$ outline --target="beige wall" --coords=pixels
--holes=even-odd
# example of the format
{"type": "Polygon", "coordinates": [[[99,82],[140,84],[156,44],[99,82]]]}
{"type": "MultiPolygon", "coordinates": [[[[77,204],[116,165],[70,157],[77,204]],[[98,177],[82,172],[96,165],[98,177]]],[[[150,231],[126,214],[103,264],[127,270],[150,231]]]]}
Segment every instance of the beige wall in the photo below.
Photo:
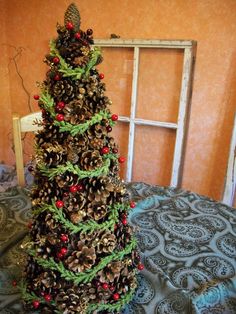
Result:
{"type": "MultiPolygon", "coordinates": [[[[193,93],[185,162],[183,178],[183,187],[202,194],[208,195],[216,199],[220,199],[223,186],[236,101],[236,0],[230,0],[168,0],[149,0],[145,1],[133,0],[82,0],[75,1],[80,9],[83,29],[93,28],[95,38],[108,38],[111,33],[119,34],[122,38],[161,39],[192,39],[198,42],[193,93]]],[[[17,60],[20,73],[24,80],[25,88],[32,95],[37,92],[35,81],[43,80],[46,69],[42,61],[47,49],[48,40],[56,35],[55,26],[57,21],[63,22],[63,13],[70,1],[62,0],[9,0],[0,0],[1,42],[0,76],[1,80],[0,98],[1,104],[0,111],[1,115],[0,160],[14,164],[14,155],[10,148],[11,142],[8,136],[11,126],[10,113],[16,111],[23,115],[29,111],[28,100],[13,62],[9,62],[16,52],[14,47],[23,47],[22,55],[17,60]]],[[[177,51],[172,53],[164,51],[159,53],[143,52],[141,59],[141,68],[143,75],[139,82],[138,115],[143,118],[153,116],[158,119],[176,120],[181,70],[182,54],[177,51]]],[[[140,127],[137,133],[135,153],[134,179],[168,186],[170,174],[170,165],[174,144],[174,132],[157,129],[140,127]]],[[[114,111],[123,114],[128,112],[128,104],[130,96],[131,65],[132,54],[130,50],[116,53],[104,51],[105,59],[101,69],[105,74],[108,92],[114,103],[114,111]],[[125,61],[126,69],[122,68],[125,61]]],[[[122,154],[126,153],[124,138],[128,129],[122,125],[116,131],[121,147],[122,154]]],[[[33,109],[37,111],[37,105],[31,96],[30,101],[33,109]]]]}

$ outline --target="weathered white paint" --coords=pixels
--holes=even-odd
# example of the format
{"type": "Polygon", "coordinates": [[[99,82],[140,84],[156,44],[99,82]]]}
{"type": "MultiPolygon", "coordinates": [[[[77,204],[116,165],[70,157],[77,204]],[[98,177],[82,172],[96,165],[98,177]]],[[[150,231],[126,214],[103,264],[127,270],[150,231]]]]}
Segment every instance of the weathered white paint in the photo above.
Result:
{"type": "Polygon", "coordinates": [[[188,114],[190,104],[192,81],[191,79],[193,70],[193,64],[194,50],[191,48],[185,48],[184,52],[183,69],[180,98],[179,103],[179,108],[176,137],[174,155],[172,168],[171,185],[176,187],[181,185],[181,180],[182,176],[181,176],[183,164],[184,151],[184,147],[186,138],[186,126],[188,114]]]}
{"type": "Polygon", "coordinates": [[[188,47],[191,48],[195,42],[191,40],[161,40],[145,39],[147,40],[139,39],[98,39],[94,40],[95,45],[103,47],[136,47],[136,46],[140,48],[159,48],[178,49],[184,49],[188,47]]]}
{"type": "Polygon", "coordinates": [[[36,120],[41,121],[42,119],[42,114],[41,112],[37,112],[25,116],[21,118],[18,114],[13,114],[13,136],[14,146],[16,161],[16,169],[17,175],[18,185],[23,186],[25,185],[24,169],[23,152],[22,142],[21,135],[22,132],[34,132],[38,131],[41,127],[34,123],[36,120]]]}
{"type": "Polygon", "coordinates": [[[223,196],[223,203],[228,204],[226,205],[232,206],[234,201],[235,192],[236,186],[236,115],[235,115],[233,131],[230,148],[229,155],[225,184],[223,196]]]}
{"type": "Polygon", "coordinates": [[[36,120],[41,121],[42,119],[42,114],[41,112],[37,112],[25,116],[20,119],[21,131],[22,132],[34,132],[40,129],[37,124],[34,124],[34,123],[36,120]]]}
{"type": "Polygon", "coordinates": [[[163,127],[172,129],[176,129],[176,138],[170,186],[180,186],[182,177],[182,170],[184,154],[184,149],[186,137],[187,121],[190,104],[193,72],[193,68],[196,46],[196,42],[191,40],[141,40],[135,39],[131,40],[127,39],[96,39],[95,44],[102,47],[118,47],[125,48],[130,47],[134,48],[134,63],[132,87],[131,110],[130,117],[124,116],[119,117],[119,121],[130,123],[129,130],[128,158],[126,178],[127,181],[132,181],[132,176],[133,154],[134,147],[135,125],[145,125],[159,127],[163,127]],[[138,65],[139,48],[155,48],[178,49],[184,49],[183,73],[182,77],[180,98],[179,105],[178,121],[175,123],[156,121],[144,119],[140,119],[135,117],[137,98],[138,65]]]}
{"type": "Polygon", "coordinates": [[[132,168],[133,164],[134,146],[135,125],[134,121],[136,112],[137,98],[137,92],[138,78],[139,58],[139,49],[138,47],[134,47],[134,55],[133,74],[132,87],[131,102],[130,119],[129,132],[128,153],[127,168],[126,177],[126,181],[129,182],[132,180],[132,168]]]}

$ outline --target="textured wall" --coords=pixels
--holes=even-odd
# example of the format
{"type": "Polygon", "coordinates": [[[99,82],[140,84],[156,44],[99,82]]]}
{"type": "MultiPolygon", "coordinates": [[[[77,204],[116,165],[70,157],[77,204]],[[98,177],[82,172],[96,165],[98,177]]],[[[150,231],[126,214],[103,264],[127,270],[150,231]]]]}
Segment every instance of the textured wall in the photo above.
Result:
{"type": "MultiPolygon", "coordinates": [[[[80,9],[83,29],[93,28],[97,38],[108,38],[111,33],[119,34],[122,38],[185,39],[192,39],[198,42],[193,93],[185,162],[183,178],[183,187],[220,200],[223,187],[236,100],[236,0],[188,0],[149,0],[145,1],[131,0],[89,0],[76,1],[80,9]]],[[[17,57],[18,68],[23,78],[26,90],[32,95],[37,91],[35,81],[44,79],[46,68],[42,61],[47,49],[47,41],[55,35],[55,26],[57,21],[62,22],[64,10],[71,1],[61,0],[14,0],[8,1],[0,0],[2,8],[0,12],[1,30],[0,39],[2,49],[0,63],[1,87],[0,91],[1,109],[1,135],[0,139],[1,159],[8,163],[14,163],[14,155],[9,148],[11,144],[7,136],[11,125],[10,115],[13,110],[25,115],[29,110],[29,101],[13,62],[7,67],[10,60],[16,53],[15,47],[23,47],[22,55],[17,57]],[[9,46],[2,46],[5,42],[9,46]]],[[[140,60],[144,75],[139,82],[138,116],[143,117],[155,116],[155,118],[175,121],[176,117],[181,69],[182,54],[176,51],[172,53],[164,51],[155,55],[151,52],[144,52],[140,60]],[[152,61],[151,68],[148,60],[152,61]]],[[[141,180],[152,183],[165,184],[169,183],[171,156],[174,144],[174,132],[157,129],[140,127],[137,132],[135,154],[134,180],[141,180]]],[[[128,112],[128,103],[130,96],[131,64],[132,54],[129,50],[121,53],[105,51],[105,62],[101,67],[105,74],[108,92],[114,103],[114,111],[124,114],[128,112]]],[[[120,142],[126,142],[124,138],[127,133],[127,127],[119,126],[116,131],[120,142]]],[[[30,101],[33,109],[38,109],[32,97],[30,101]]],[[[122,153],[126,153],[125,146],[121,144],[122,153]]]]}

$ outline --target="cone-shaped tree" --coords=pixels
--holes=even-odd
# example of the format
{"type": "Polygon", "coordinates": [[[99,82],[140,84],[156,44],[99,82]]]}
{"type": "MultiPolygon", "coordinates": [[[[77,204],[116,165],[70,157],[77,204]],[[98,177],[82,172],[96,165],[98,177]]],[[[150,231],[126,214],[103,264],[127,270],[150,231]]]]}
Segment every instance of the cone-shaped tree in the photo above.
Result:
{"type": "Polygon", "coordinates": [[[42,111],[42,128],[36,136],[35,166],[34,171],[35,185],[31,193],[33,216],[28,253],[29,254],[25,271],[25,284],[23,288],[23,296],[26,308],[41,313],[91,313],[95,311],[101,313],[117,312],[132,298],[136,285],[136,270],[143,268],[135,249],[136,243],[130,227],[127,222],[127,211],[136,205],[128,200],[126,190],[118,175],[119,165],[124,159],[118,156],[118,150],[113,138],[109,134],[118,117],[107,108],[112,104],[105,93],[104,75],[95,68],[102,60],[100,49],[94,46],[92,36],[93,31],[89,29],[84,33],[80,28],[80,15],[75,5],[71,3],[65,14],[65,26],[57,26],[58,37],[50,42],[50,52],[45,59],[50,68],[41,87],[41,95],[35,96],[42,111]]]}

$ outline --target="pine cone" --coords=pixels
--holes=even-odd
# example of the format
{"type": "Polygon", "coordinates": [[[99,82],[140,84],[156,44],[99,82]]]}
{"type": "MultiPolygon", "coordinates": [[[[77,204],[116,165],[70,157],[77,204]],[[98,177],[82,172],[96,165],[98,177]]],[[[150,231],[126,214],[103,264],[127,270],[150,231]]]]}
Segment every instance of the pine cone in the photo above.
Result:
{"type": "Polygon", "coordinates": [[[67,171],[64,174],[56,176],[55,179],[55,183],[61,188],[73,185],[76,180],[76,179],[74,175],[67,171]]]}
{"type": "Polygon", "coordinates": [[[68,7],[64,15],[64,25],[66,26],[68,22],[74,23],[73,24],[75,33],[76,32],[78,32],[80,28],[80,20],[81,20],[79,11],[77,7],[74,3],[71,3],[68,7]]]}
{"type": "Polygon", "coordinates": [[[76,90],[73,82],[68,79],[64,79],[59,81],[58,81],[50,88],[52,89],[51,92],[52,96],[58,100],[56,101],[63,101],[66,103],[75,98],[76,96],[76,90]]]}
{"type": "Polygon", "coordinates": [[[52,214],[51,213],[47,213],[46,217],[45,218],[46,225],[49,229],[53,231],[54,230],[58,227],[58,225],[56,221],[54,219],[52,214]]]}
{"type": "Polygon", "coordinates": [[[64,148],[60,145],[57,143],[45,143],[41,146],[43,150],[42,161],[49,166],[56,166],[65,162],[66,160],[66,152],[64,148]]]}
{"type": "Polygon", "coordinates": [[[76,211],[78,212],[74,212],[69,215],[70,219],[72,223],[77,224],[82,221],[83,221],[83,220],[86,215],[87,214],[83,211],[76,211]]]}
{"type": "Polygon", "coordinates": [[[102,166],[103,164],[103,160],[101,156],[99,151],[95,150],[95,151],[88,150],[88,151],[82,153],[80,160],[80,164],[83,170],[85,170],[89,171],[94,170],[102,166]]]}
{"type": "Polygon", "coordinates": [[[65,314],[71,314],[78,313],[85,314],[87,309],[87,302],[82,293],[76,288],[71,288],[73,289],[69,289],[65,292],[66,291],[61,291],[56,297],[55,301],[61,311],[65,314]]]}
{"type": "Polygon", "coordinates": [[[93,149],[99,150],[103,147],[105,146],[104,143],[103,139],[99,138],[93,138],[89,143],[90,147],[93,149]]]}
{"type": "Polygon", "coordinates": [[[121,294],[125,294],[131,289],[135,289],[137,286],[136,272],[134,270],[132,271],[129,270],[128,267],[124,267],[122,271],[121,272],[121,276],[117,282],[116,286],[116,290],[121,296],[121,294]]]}
{"type": "Polygon", "coordinates": [[[68,134],[67,132],[59,132],[59,127],[55,126],[51,124],[46,124],[44,127],[44,129],[39,131],[38,132],[36,135],[36,142],[39,147],[43,146],[46,143],[54,144],[54,142],[58,144],[62,144],[65,140],[68,134]]]}
{"type": "Polygon", "coordinates": [[[80,48],[81,48],[81,43],[78,41],[74,42],[70,42],[66,45],[68,46],[62,46],[59,50],[60,55],[64,58],[66,62],[72,65],[73,65],[74,59],[82,55],[80,48]]]}
{"type": "Polygon", "coordinates": [[[99,234],[99,237],[100,239],[97,245],[97,252],[100,253],[112,253],[116,246],[116,239],[114,234],[113,234],[109,231],[101,231],[103,232],[99,234]]]}
{"type": "Polygon", "coordinates": [[[60,193],[61,192],[57,189],[55,189],[53,182],[42,180],[44,181],[38,182],[37,188],[34,188],[32,191],[31,196],[33,200],[37,199],[37,203],[49,203],[50,200],[59,197],[60,193]]]}
{"type": "Polygon", "coordinates": [[[65,206],[66,211],[69,212],[77,212],[85,207],[87,199],[85,193],[80,192],[82,193],[77,193],[74,195],[70,195],[72,196],[68,197],[64,200],[65,206]]]}
{"type": "Polygon", "coordinates": [[[94,265],[96,258],[95,249],[93,248],[88,248],[87,246],[83,246],[80,250],[76,251],[73,252],[71,256],[70,256],[65,260],[65,264],[69,267],[67,268],[75,272],[83,272],[89,269],[94,265]]]}
{"type": "Polygon", "coordinates": [[[89,46],[82,46],[80,49],[80,50],[83,55],[88,57],[89,56],[91,51],[89,46]]]}
{"type": "Polygon", "coordinates": [[[100,176],[100,177],[88,179],[88,183],[86,185],[86,189],[88,192],[88,200],[92,202],[93,202],[94,206],[96,203],[101,204],[106,204],[106,201],[108,197],[109,197],[111,192],[113,192],[114,188],[110,178],[106,176],[100,176]]]}
{"type": "Polygon", "coordinates": [[[121,250],[130,242],[131,238],[132,231],[132,227],[129,225],[124,226],[123,224],[118,224],[118,225],[115,231],[115,235],[117,239],[117,248],[121,250]]]}
{"type": "Polygon", "coordinates": [[[79,57],[75,57],[73,61],[73,65],[74,65],[78,67],[85,67],[87,64],[89,60],[89,57],[87,56],[77,56],[79,57]]]}
{"type": "Polygon", "coordinates": [[[69,30],[68,30],[63,26],[62,26],[59,24],[57,24],[57,31],[59,36],[58,37],[56,41],[56,48],[59,49],[62,47],[66,47],[69,43],[71,38],[71,34],[69,30]]]}
{"type": "Polygon", "coordinates": [[[100,282],[104,283],[107,282],[114,282],[115,279],[119,280],[121,270],[122,268],[122,262],[120,261],[114,261],[110,263],[104,268],[104,269],[98,272],[98,274],[100,282]]]}
{"type": "Polygon", "coordinates": [[[95,204],[94,206],[93,202],[92,202],[87,205],[87,215],[93,219],[97,221],[105,217],[107,213],[107,209],[106,205],[101,205],[95,204]]]}
{"type": "Polygon", "coordinates": [[[85,121],[91,119],[92,116],[90,112],[84,106],[83,101],[81,100],[74,100],[72,101],[66,105],[63,111],[64,115],[64,120],[71,123],[72,124],[84,123],[85,121]]]}
{"type": "Polygon", "coordinates": [[[88,133],[88,138],[91,140],[96,137],[97,138],[102,138],[102,139],[107,135],[107,131],[106,126],[100,124],[96,124],[94,125],[89,129],[87,133],[88,133]]]}

